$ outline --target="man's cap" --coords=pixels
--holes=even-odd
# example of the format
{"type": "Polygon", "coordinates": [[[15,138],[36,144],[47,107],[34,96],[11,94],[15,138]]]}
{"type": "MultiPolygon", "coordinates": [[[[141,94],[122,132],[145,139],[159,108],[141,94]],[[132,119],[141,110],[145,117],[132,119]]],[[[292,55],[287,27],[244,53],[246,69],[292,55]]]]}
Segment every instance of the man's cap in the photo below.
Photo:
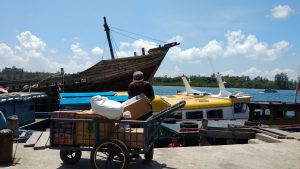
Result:
{"type": "Polygon", "coordinates": [[[143,72],[139,71],[137,71],[133,73],[133,81],[143,81],[144,79],[143,72]]]}

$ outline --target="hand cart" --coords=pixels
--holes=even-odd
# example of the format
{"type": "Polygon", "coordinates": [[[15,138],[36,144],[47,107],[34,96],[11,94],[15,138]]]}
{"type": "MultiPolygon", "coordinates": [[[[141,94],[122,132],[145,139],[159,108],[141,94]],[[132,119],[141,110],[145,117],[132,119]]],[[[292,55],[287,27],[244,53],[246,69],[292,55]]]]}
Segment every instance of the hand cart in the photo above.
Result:
{"type": "Polygon", "coordinates": [[[50,149],[60,149],[60,159],[66,164],[75,164],[80,160],[82,151],[91,151],[90,160],[93,169],[112,168],[119,168],[124,169],[128,166],[130,159],[130,154],[144,154],[145,161],[152,161],[154,150],[154,144],[156,133],[161,123],[169,114],[185,105],[185,101],[182,101],[177,104],[170,107],[162,111],[155,115],[153,115],[144,121],[128,120],[114,120],[80,117],[67,117],[51,118],[50,127],[50,149]]]}

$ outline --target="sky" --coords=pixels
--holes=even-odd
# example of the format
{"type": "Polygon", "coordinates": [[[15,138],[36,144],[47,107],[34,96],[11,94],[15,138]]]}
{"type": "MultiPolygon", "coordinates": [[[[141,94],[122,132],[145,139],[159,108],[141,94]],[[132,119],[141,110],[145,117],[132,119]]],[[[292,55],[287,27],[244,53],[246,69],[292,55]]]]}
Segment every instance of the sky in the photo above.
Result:
{"type": "Polygon", "coordinates": [[[154,76],[162,76],[175,77],[184,74],[189,76],[193,75],[208,76],[219,71],[223,75],[240,76],[244,75],[253,78],[259,76],[274,80],[275,75],[282,72],[287,73],[289,79],[297,79],[300,65],[300,1],[296,0],[277,1],[273,0],[212,0],[208,1],[192,0],[187,1],[177,0],[153,0],[149,1],[133,0],[111,0],[107,1],[99,0],[53,0],[49,1],[37,0],[1,0],[0,5],[0,69],[15,66],[26,71],[57,72],[62,66],[66,73],[74,73],[82,71],[102,60],[111,59],[103,26],[103,16],[106,16],[111,32],[115,51],[118,58],[132,56],[134,51],[140,54],[142,47],[149,49],[168,42],[180,42],[179,46],[171,48],[154,76]]]}

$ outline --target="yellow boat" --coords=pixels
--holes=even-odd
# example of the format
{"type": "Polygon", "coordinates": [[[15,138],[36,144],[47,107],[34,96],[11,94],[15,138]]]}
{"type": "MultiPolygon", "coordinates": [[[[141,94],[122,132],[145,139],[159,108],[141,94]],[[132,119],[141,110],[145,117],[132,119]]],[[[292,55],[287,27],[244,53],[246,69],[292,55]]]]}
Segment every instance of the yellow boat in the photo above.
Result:
{"type": "Polygon", "coordinates": [[[186,102],[185,106],[181,109],[173,113],[163,124],[167,127],[177,132],[179,132],[181,128],[201,128],[201,119],[208,119],[208,125],[215,127],[227,127],[228,124],[240,125],[244,125],[244,122],[248,120],[249,116],[249,107],[245,104],[251,100],[251,96],[245,96],[240,93],[232,94],[226,90],[220,74],[217,74],[217,79],[219,86],[220,91],[219,94],[215,95],[204,92],[199,91],[192,89],[187,80],[185,76],[181,77],[185,85],[186,92],[176,94],[172,95],[156,95],[152,103],[152,108],[154,114],[183,100],[187,101],[186,102]]]}

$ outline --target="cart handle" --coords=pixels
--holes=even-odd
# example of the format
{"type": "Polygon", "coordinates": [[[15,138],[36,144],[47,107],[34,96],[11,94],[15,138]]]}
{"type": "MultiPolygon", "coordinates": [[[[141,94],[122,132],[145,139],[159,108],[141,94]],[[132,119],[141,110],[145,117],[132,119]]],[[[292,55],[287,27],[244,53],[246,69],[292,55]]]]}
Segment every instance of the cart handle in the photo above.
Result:
{"type": "Polygon", "coordinates": [[[157,114],[153,115],[145,121],[148,121],[146,122],[154,120],[160,121],[164,119],[173,112],[185,106],[186,102],[186,101],[183,100],[176,104],[161,111],[157,114]]]}

